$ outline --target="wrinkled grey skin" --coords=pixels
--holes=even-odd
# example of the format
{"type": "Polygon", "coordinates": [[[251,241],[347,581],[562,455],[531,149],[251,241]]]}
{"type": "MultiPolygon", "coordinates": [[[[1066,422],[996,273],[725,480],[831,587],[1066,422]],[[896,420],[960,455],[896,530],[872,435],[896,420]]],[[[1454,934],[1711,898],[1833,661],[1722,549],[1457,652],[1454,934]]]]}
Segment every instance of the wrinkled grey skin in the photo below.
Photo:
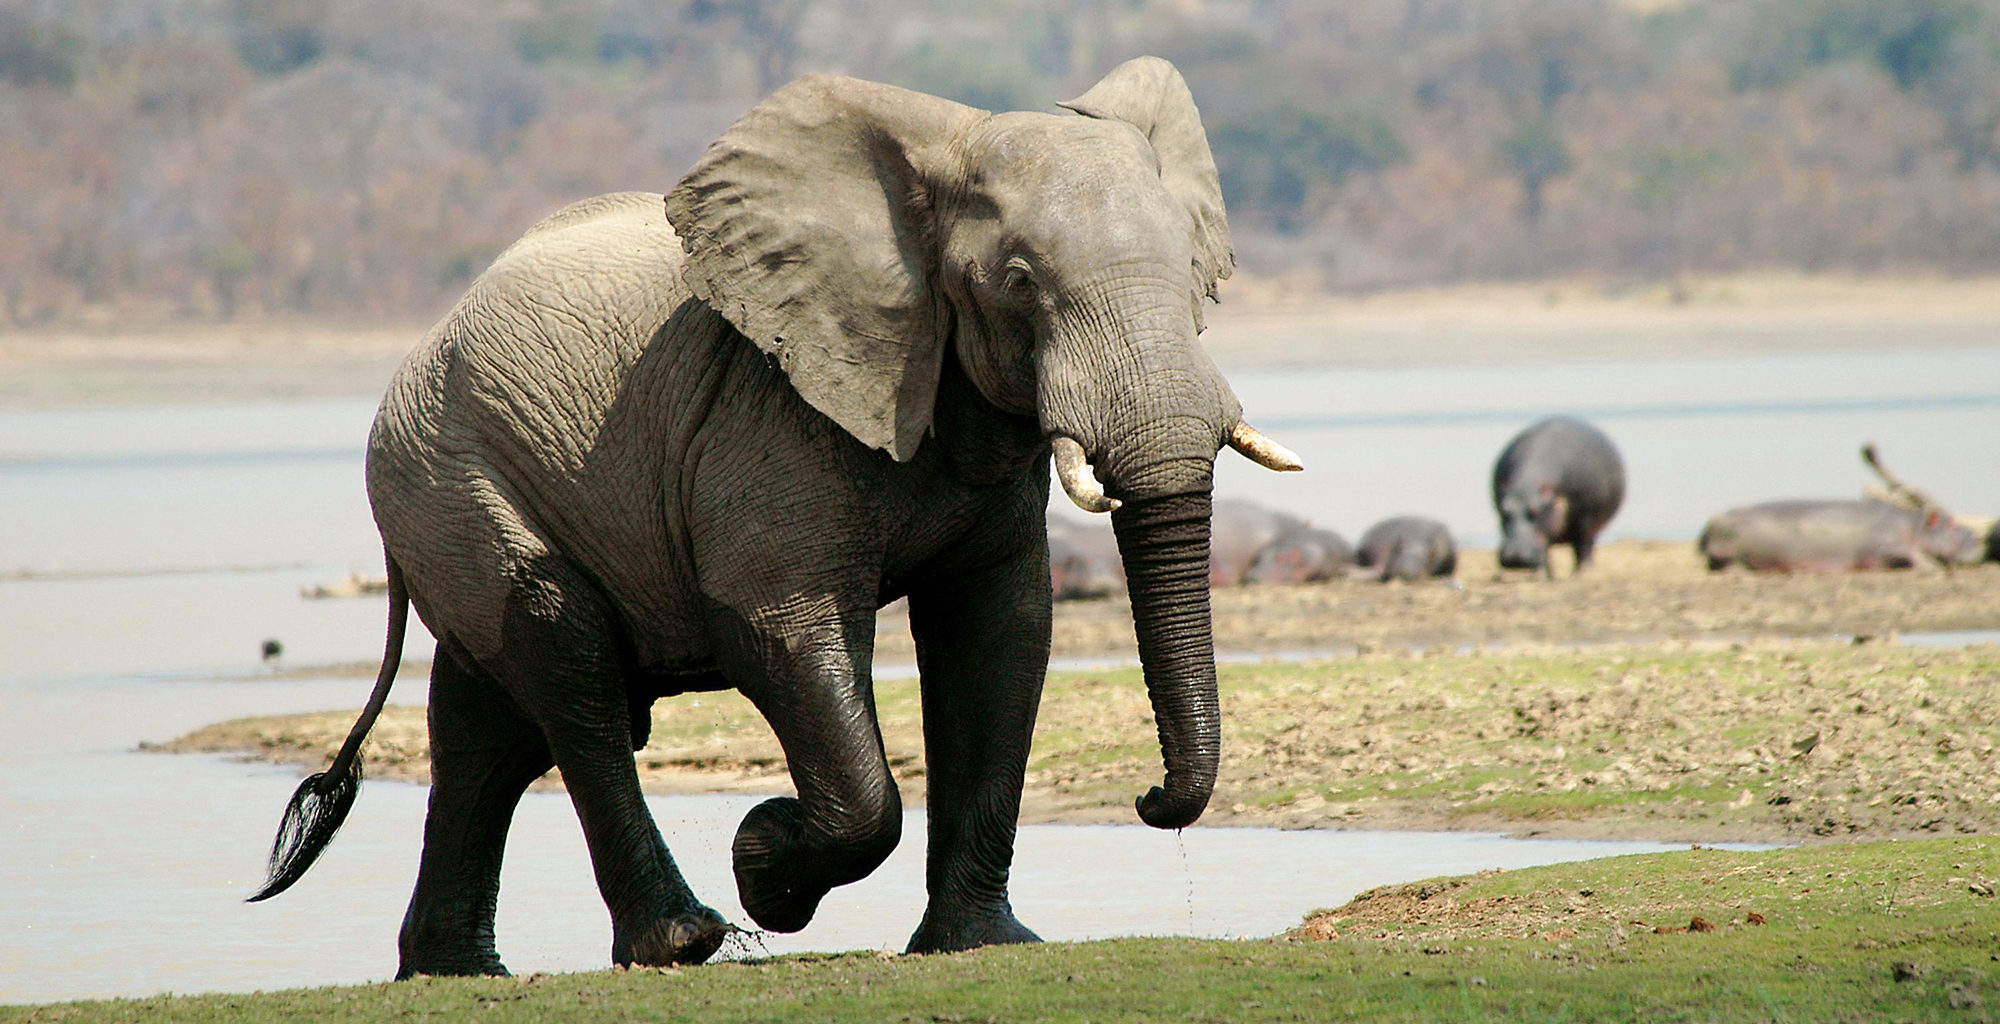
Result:
{"type": "Polygon", "coordinates": [[[1099,520],[1081,520],[1069,515],[1051,514],[1047,524],[1053,600],[1059,601],[1102,598],[1123,591],[1125,586],[1115,535],[1106,523],[1099,520]]]}
{"type": "Polygon", "coordinates": [[[1574,417],[1556,416],[1531,424],[1508,443],[1496,462],[1492,482],[1492,499],[1499,516],[1502,539],[1497,555],[1502,568],[1538,570],[1552,577],[1549,548],[1558,543],[1572,546],[1577,572],[1589,564],[1596,539],[1618,510],[1626,491],[1623,461],[1612,442],[1597,428],[1574,417]]]}
{"type": "Polygon", "coordinates": [[[1985,556],[1986,541],[1976,532],[1941,514],[1918,512],[1875,500],[1782,500],[1733,509],[1711,518],[1696,543],[1712,571],[1738,565],[1753,571],[1788,572],[1836,572],[1979,563],[1985,556]]]}
{"type": "Polygon", "coordinates": [[[1299,522],[1296,527],[1286,531],[1259,550],[1244,574],[1243,583],[1253,585],[1276,584],[1297,584],[1326,581],[1344,576],[1355,565],[1355,550],[1347,540],[1334,531],[1299,522]]]}
{"type": "Polygon", "coordinates": [[[1385,581],[1393,579],[1411,581],[1454,575],[1456,566],[1455,545],[1447,527],[1437,520],[1420,516],[1399,516],[1384,520],[1370,527],[1362,536],[1355,549],[1355,576],[1385,581]]]}
{"type": "Polygon", "coordinates": [[[1211,586],[1228,587],[1243,584],[1260,553],[1283,537],[1306,528],[1306,521],[1290,514],[1267,508],[1247,499],[1225,498],[1213,502],[1210,572],[1211,586]]]}
{"type": "Polygon", "coordinates": [[[438,642],[430,700],[433,780],[421,867],[401,935],[401,974],[502,973],[491,930],[505,833],[520,791],[551,765],[559,767],[584,829],[619,963],[698,963],[716,951],[728,928],[685,884],[641,798],[631,751],[646,740],[652,701],[678,693],[736,687],[760,709],[782,743],[798,796],[766,800],[742,821],[731,854],[742,904],[764,929],[802,929],[830,888],[868,876],[901,840],[902,809],[877,726],[869,672],[876,608],[906,595],[921,673],[928,776],[928,906],[907,947],[930,952],[1036,939],[1015,917],[1006,892],[1022,778],[1049,650],[1050,570],[1045,524],[1051,436],[1074,437],[1121,508],[1113,514],[1166,775],[1137,805],[1144,822],[1179,829],[1202,814],[1217,773],[1220,733],[1207,587],[1212,460],[1242,410],[1197,340],[1199,304],[1234,264],[1213,163],[1187,87],[1166,62],[1146,57],[1122,66],[1061,113],[989,113],[917,93],[838,77],[808,77],[780,90],[732,127],[669,195],[599,196],[552,215],[499,257],[396,374],[370,437],[367,484],[390,564],[438,642]]]}

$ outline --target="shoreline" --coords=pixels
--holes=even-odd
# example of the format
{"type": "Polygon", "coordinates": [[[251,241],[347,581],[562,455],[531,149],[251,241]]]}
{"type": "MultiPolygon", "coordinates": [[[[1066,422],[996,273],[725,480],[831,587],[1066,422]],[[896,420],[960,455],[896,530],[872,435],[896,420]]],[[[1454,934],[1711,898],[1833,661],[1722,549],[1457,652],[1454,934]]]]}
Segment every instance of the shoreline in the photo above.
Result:
{"type": "MultiPolygon", "coordinates": [[[[2000,343],[2000,278],[1865,278],[1769,274],[1734,276],[1624,289],[1580,280],[1462,286],[1354,296],[1329,295],[1290,279],[1240,277],[1224,283],[1221,303],[1205,306],[1207,348],[1226,373],[1327,365],[1371,369],[1459,364],[1518,364],[1668,359],[1841,351],[1989,347],[2000,343]]],[[[0,331],[0,410],[379,396],[404,356],[428,330],[428,322],[347,326],[299,321],[109,327],[93,325],[0,331]]]]}
{"type": "MultiPolygon", "coordinates": [[[[1213,603],[1224,695],[1225,781],[1203,821],[1218,827],[1440,829],[1555,838],[1624,838],[1674,842],[1799,841],[1823,819],[1878,821],[1836,787],[1772,802],[1762,774],[1713,782],[1729,788],[1659,804],[1691,772],[1756,769],[1773,780],[1801,770],[1785,746],[1810,732],[1854,738],[1880,729],[1885,707],[1929,730],[1947,728],[1916,708],[1933,698],[1923,677],[1948,678],[1970,717],[1932,738],[1902,737],[1977,752],[2000,740],[1990,729],[1993,643],[1954,648],[1900,644],[1900,634],[2000,628],[2000,563],[1943,572],[1900,571],[1786,576],[1707,572],[1690,545],[1621,541],[1604,544],[1590,574],[1547,582],[1494,571],[1491,552],[1465,551],[1458,580],[1406,585],[1358,581],[1216,590],[1213,603]],[[1403,800],[1398,788],[1474,790],[1492,772],[1550,772],[1550,784],[1633,800],[1625,812],[1569,814],[1516,783],[1448,803],[1403,800]],[[1567,720],[1549,734],[1615,736],[1497,754],[1553,700],[1567,720]],[[1479,740],[1445,732],[1418,743],[1391,737],[1471,706],[1488,709],[1479,740]],[[1640,698],[1709,708],[1700,715],[1666,706],[1647,711],[1672,741],[1604,715],[1606,703],[1640,698]],[[1741,692],[1803,679],[1819,689],[1774,691],[1770,699],[1791,708],[1780,725],[1777,704],[1743,703],[1741,692]],[[1686,751],[1749,727],[1759,738],[1698,756],[1686,751]],[[1428,694],[1477,682],[1484,689],[1438,706],[1428,694]],[[1796,799],[1820,817],[1790,821],[1775,809],[1796,799]],[[1359,801],[1339,794],[1358,778],[1383,790],[1359,801]],[[1319,680],[1268,695],[1266,679],[1319,680]],[[1432,763],[1425,747],[1453,747],[1454,763],[1432,763]],[[1241,729],[1270,734],[1247,745],[1241,729]]],[[[1125,824],[1133,821],[1129,800],[1158,764],[1125,601],[1059,602],[1052,645],[1058,656],[1116,662],[1052,672],[1020,817],[1022,823],[1125,824]]],[[[654,704],[654,744],[636,756],[647,792],[782,795],[791,787],[782,751],[740,694],[688,694],[654,704]]],[[[319,770],[347,733],[355,711],[220,722],[149,750],[214,753],[319,770]]],[[[909,805],[923,801],[924,761],[916,683],[886,675],[875,683],[889,761],[909,805]]],[[[370,774],[422,784],[429,775],[423,707],[392,706],[371,735],[370,774]]],[[[894,606],[879,618],[878,654],[893,661],[911,642],[894,606]]],[[[285,676],[353,675],[357,707],[374,665],[291,668],[285,676]]],[[[1950,811],[1983,830],[2000,828],[2000,801],[1950,811]]],[[[1892,788],[1922,772],[1889,773],[1878,768],[1861,785],[1892,788]]],[[[1885,791],[1851,798],[1872,809],[1899,795],[1885,791]]],[[[1895,743],[1876,743],[1866,757],[1899,757],[1895,743]]],[[[421,662],[409,661],[402,684],[421,685],[421,662]]],[[[2000,763],[1975,752],[1981,772],[2000,763]]]]}
{"type": "MultiPolygon", "coordinates": [[[[1687,675],[1673,694],[1634,698],[1629,685],[1578,688],[1578,677],[1640,674],[1657,680],[1681,658],[1637,645],[1587,655],[1495,652],[1367,656],[1278,668],[1280,691],[1237,696],[1241,721],[1225,717],[1227,755],[1214,800],[1196,827],[1481,833],[1540,839],[1792,844],[2000,832],[1991,793],[2000,768],[1981,755],[1948,781],[1928,761],[1933,743],[1977,743],[1978,727],[1949,722],[1954,709],[1978,720],[1990,715],[1994,645],[1956,651],[1768,639],[1709,647],[1691,660],[1698,667],[1748,661],[1807,681],[1803,691],[1738,692],[1739,681],[1687,675]],[[1370,706],[1422,721],[1438,698],[1406,692],[1404,678],[1492,678],[1484,695],[1444,699],[1496,723],[1523,711],[1545,717],[1552,735],[1508,738],[1505,752],[1424,738],[1425,728],[1397,740],[1402,723],[1370,712],[1370,706]],[[1935,698],[1942,702],[1910,736],[1870,717],[1935,698]],[[1720,737],[1753,705],[1772,717],[1749,747],[1720,737]],[[1589,735],[1623,735],[1622,716],[1684,737],[1637,736],[1588,753],[1589,735]],[[1363,701],[1354,722],[1330,721],[1351,713],[1299,685],[1314,680],[1363,701]],[[1824,706],[1826,696],[1854,702],[1851,716],[1824,706]],[[1523,667],[1551,672],[1546,683],[1519,680],[1523,667]],[[1329,786],[1355,791],[1331,800],[1321,793],[1329,786]]],[[[1129,798],[1142,791],[1158,765],[1139,756],[1103,759],[1131,735],[1075,737],[1075,724],[1115,715],[1124,732],[1145,733],[1144,697],[1133,670],[1058,676],[1042,713],[1062,736],[1039,736],[1017,820],[1024,825],[1135,825],[1129,798]]],[[[635,756],[647,795],[788,796],[793,788],[782,753],[743,697],[723,691],[680,706],[655,705],[655,741],[635,756]]],[[[212,755],[233,761],[291,766],[301,776],[322,769],[356,717],[351,710],[219,722],[141,752],[212,755]]],[[[424,708],[392,705],[364,748],[370,779],[424,786],[429,782],[424,708]]],[[[922,807],[926,796],[920,727],[911,683],[885,693],[884,739],[904,806],[922,807]]],[[[558,772],[533,783],[530,791],[563,792],[558,772]]],[[[1258,684],[1225,672],[1225,691],[1258,684]]]]}

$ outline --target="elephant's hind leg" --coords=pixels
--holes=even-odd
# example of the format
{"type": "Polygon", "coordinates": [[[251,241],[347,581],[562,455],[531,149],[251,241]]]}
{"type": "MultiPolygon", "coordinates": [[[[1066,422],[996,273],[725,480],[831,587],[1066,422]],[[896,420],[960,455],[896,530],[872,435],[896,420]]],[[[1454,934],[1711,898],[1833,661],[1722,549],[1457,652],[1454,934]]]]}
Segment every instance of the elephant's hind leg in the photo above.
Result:
{"type": "Polygon", "coordinates": [[[546,556],[516,586],[506,615],[504,648],[489,664],[541,729],[582,825],[598,885],[613,922],[612,959],[619,964],[667,965],[703,962],[717,951],[732,929],[720,914],[699,902],[681,875],[644,801],[632,752],[634,706],[619,658],[612,618],[601,596],[580,574],[546,556]]]}
{"type": "Polygon", "coordinates": [[[419,876],[399,937],[400,979],[416,975],[507,974],[494,946],[494,919],[504,844],[512,816],[524,789],[553,764],[540,730],[523,717],[492,680],[481,677],[449,644],[440,644],[433,664],[430,702],[432,783],[419,876]]]}

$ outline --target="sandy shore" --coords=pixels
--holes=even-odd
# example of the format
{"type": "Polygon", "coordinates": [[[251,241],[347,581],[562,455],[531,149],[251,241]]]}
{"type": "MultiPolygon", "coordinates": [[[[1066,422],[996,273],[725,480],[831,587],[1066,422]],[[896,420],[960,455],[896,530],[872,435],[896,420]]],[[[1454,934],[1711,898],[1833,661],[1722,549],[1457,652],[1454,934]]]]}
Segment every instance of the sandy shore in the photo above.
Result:
{"type": "MultiPolygon", "coordinates": [[[[1467,552],[1457,581],[1399,585],[1356,581],[1217,591],[1214,602],[1218,649],[1261,665],[1225,670],[1225,733],[1230,754],[1207,823],[1291,827],[1488,828],[1556,835],[1721,840],[2000,829],[2000,695],[1990,656],[1903,646],[1898,634],[2000,628],[2000,563],[1953,571],[1777,576],[1707,572],[1689,545],[1623,541],[1603,546],[1591,573],[1552,581],[1494,570],[1491,552],[1467,552]],[[1589,813],[1550,808],[1521,794],[1560,787],[1624,795],[1589,813]],[[1787,745],[1818,732],[1843,738],[1840,756],[1801,761],[1787,745]],[[1938,766],[1932,729],[1957,717],[1952,766],[1938,766]],[[1811,659],[1816,688],[1772,688],[1771,680],[1798,677],[1799,658],[1811,659]],[[1895,802],[1916,791],[1941,794],[1939,808],[1895,802]],[[1885,728],[1884,707],[1927,718],[1885,728]],[[1958,713],[1915,710],[1949,699],[1958,713]],[[1692,787],[1679,801],[1656,794],[1692,787]]],[[[1090,670],[1052,685],[1044,702],[1022,815],[1026,822],[1126,823],[1132,798],[1159,769],[1144,691],[1130,670],[1090,670]]],[[[652,792],[789,792],[782,750],[739,695],[688,695],[656,704],[653,741],[638,757],[643,783],[652,792]]],[[[355,715],[343,712],[223,722],[166,745],[171,750],[219,752],[317,770],[333,755],[355,715]]],[[[1137,657],[1123,600],[1061,603],[1053,643],[1058,657],[1129,662],[1137,657]]],[[[920,717],[914,684],[878,683],[885,742],[906,801],[921,801],[924,778],[920,717]]],[[[426,782],[429,754],[422,709],[392,707],[371,736],[370,774],[426,782]]],[[[893,605],[879,621],[878,650],[890,663],[910,657],[907,627],[893,605]]]]}
{"type": "MultiPolygon", "coordinates": [[[[1693,357],[1791,351],[1986,346],[2000,338],[2000,281],[1989,279],[1862,279],[1769,275],[1617,289],[1582,281],[1465,287],[1350,297],[1329,296],[1292,281],[1239,276],[1223,284],[1221,304],[1207,307],[1207,345],[1224,370],[1296,365],[1386,366],[1693,357]]],[[[200,401],[236,402],[306,397],[376,395],[427,323],[382,325],[247,324],[55,329],[0,333],[0,409],[200,401]]]]}

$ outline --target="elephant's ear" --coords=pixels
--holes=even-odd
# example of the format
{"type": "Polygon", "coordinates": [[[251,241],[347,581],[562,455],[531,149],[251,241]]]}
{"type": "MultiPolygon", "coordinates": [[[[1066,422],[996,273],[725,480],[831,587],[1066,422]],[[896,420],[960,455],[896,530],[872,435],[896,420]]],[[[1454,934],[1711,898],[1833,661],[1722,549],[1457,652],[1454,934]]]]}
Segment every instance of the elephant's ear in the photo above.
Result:
{"type": "Polygon", "coordinates": [[[927,95],[837,76],[808,76],[780,89],[725,132],[666,198],[666,213],[689,255],[685,275],[691,290],[777,361],[802,397],[868,446],[885,449],[898,461],[911,459],[931,420],[948,324],[935,292],[927,188],[951,138],[985,112],[927,95]]]}
{"type": "Polygon", "coordinates": [[[1159,158],[1163,185],[1185,206],[1194,224],[1196,289],[1202,294],[1213,299],[1216,281],[1229,277],[1235,265],[1217,169],[1192,96],[1177,68],[1163,58],[1139,57],[1118,66],[1083,95],[1058,105],[1089,117],[1129,122],[1146,135],[1159,158]]]}

